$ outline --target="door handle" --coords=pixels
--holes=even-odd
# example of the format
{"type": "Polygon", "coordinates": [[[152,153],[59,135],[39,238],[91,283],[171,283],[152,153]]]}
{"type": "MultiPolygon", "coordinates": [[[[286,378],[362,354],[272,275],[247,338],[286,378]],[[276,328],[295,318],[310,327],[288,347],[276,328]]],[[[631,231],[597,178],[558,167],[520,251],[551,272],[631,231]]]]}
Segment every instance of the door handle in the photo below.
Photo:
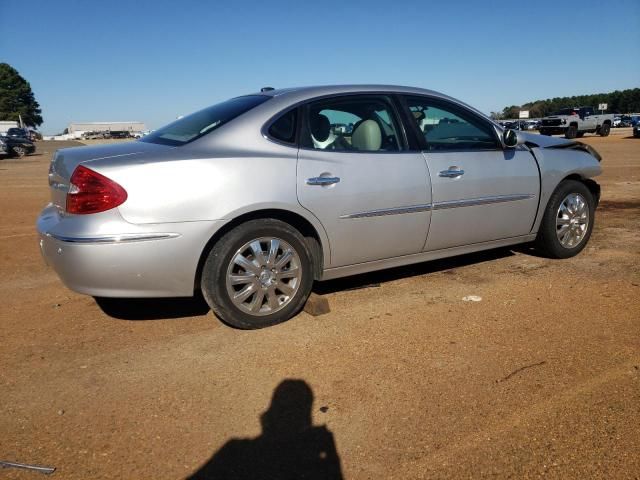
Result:
{"type": "Polygon", "coordinates": [[[440,177],[451,178],[456,178],[461,176],[465,174],[464,170],[460,169],[461,168],[454,166],[450,166],[449,169],[438,172],[440,177]]]}
{"type": "Polygon", "coordinates": [[[308,178],[306,182],[308,184],[306,185],[311,185],[326,186],[338,183],[340,182],[340,178],[338,177],[311,177],[313,178],[308,178]]]}

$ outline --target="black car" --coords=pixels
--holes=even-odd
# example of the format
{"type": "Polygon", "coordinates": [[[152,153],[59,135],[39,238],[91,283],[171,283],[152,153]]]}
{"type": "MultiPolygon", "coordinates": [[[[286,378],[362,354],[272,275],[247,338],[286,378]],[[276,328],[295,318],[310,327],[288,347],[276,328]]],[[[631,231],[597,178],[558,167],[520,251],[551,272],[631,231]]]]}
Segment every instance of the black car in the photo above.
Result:
{"type": "Polygon", "coordinates": [[[633,128],[633,136],[637,138],[640,138],[640,122],[637,122],[633,128]]]}
{"type": "MultiPolygon", "coordinates": [[[[36,149],[35,144],[30,139],[19,136],[9,136],[0,137],[0,155],[4,155],[12,157],[22,157],[28,154],[34,153],[36,149]]],[[[20,130],[18,129],[9,129],[8,133],[12,130],[20,130]]]]}

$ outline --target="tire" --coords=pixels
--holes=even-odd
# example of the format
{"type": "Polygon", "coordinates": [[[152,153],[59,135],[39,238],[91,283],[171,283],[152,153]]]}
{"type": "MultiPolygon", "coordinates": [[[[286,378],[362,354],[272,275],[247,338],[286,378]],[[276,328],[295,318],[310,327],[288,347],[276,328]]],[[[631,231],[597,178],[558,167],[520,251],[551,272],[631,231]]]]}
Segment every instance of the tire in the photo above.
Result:
{"type": "Polygon", "coordinates": [[[578,131],[576,125],[571,125],[566,129],[565,134],[565,138],[570,139],[574,139],[577,135],[578,131]]]}
{"type": "Polygon", "coordinates": [[[573,257],[579,253],[588,243],[593,228],[595,217],[595,200],[593,194],[583,183],[573,180],[566,180],[559,185],[551,196],[547,204],[536,240],[536,248],[548,257],[560,259],[573,257]],[[573,200],[579,201],[573,204],[573,200]],[[580,207],[582,201],[584,206],[580,207]]]}
{"type": "Polygon", "coordinates": [[[600,136],[604,137],[608,136],[610,132],[610,128],[611,128],[609,123],[605,123],[600,127],[599,134],[600,136]]]}
{"type": "Polygon", "coordinates": [[[585,132],[577,132],[576,137],[578,138],[582,138],[584,136],[585,132]]]}
{"type": "Polygon", "coordinates": [[[279,324],[291,318],[302,309],[310,293],[313,282],[313,264],[309,247],[301,234],[287,223],[274,219],[250,220],[228,232],[217,241],[209,253],[202,271],[201,288],[204,298],[216,316],[229,325],[241,329],[257,329],[279,324]],[[241,294],[234,302],[233,294],[241,294]],[[269,250],[274,247],[275,253],[273,257],[269,250]]]}
{"type": "Polygon", "coordinates": [[[13,147],[12,149],[15,155],[16,156],[20,158],[26,156],[27,152],[25,148],[20,146],[15,146],[17,147],[13,147]]]}

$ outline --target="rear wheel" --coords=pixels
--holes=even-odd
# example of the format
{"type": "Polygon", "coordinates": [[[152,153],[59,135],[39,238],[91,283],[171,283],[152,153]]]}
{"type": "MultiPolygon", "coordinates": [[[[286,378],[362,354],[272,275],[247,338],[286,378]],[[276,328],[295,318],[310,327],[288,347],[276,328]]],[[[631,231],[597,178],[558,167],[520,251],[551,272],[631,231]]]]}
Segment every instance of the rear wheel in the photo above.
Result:
{"type": "Polygon", "coordinates": [[[300,311],[310,293],[313,281],[311,254],[305,240],[298,231],[286,223],[273,219],[260,219],[246,222],[227,233],[215,244],[208,256],[203,269],[201,287],[205,299],[216,315],[226,323],[241,329],[258,329],[284,322],[300,311]]]}
{"type": "Polygon", "coordinates": [[[551,258],[567,258],[577,255],[586,245],[590,237],[593,228],[595,209],[595,200],[592,193],[583,183],[573,180],[566,180],[560,184],[549,200],[540,227],[536,241],[537,248],[551,258]]]}
{"type": "Polygon", "coordinates": [[[609,135],[610,131],[610,124],[608,123],[604,123],[600,128],[599,135],[603,137],[605,137],[609,135]]]}
{"type": "Polygon", "coordinates": [[[565,138],[569,139],[573,139],[577,136],[578,130],[576,125],[570,125],[566,130],[565,134],[565,138]]]}

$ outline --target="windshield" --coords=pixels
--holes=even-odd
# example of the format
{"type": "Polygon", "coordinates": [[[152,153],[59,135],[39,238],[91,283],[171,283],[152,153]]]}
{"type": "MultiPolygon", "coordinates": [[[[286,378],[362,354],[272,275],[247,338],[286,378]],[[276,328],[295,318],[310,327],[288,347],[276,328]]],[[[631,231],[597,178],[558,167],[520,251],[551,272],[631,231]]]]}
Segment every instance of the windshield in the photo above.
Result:
{"type": "Polygon", "coordinates": [[[250,95],[231,99],[209,107],[177,120],[141,138],[143,142],[177,146],[184,145],[213,131],[242,114],[261,104],[271,97],[260,95],[250,95]]]}
{"type": "Polygon", "coordinates": [[[561,109],[551,114],[554,115],[565,115],[569,116],[575,114],[577,111],[575,109],[567,108],[565,109],[561,109]]]}

